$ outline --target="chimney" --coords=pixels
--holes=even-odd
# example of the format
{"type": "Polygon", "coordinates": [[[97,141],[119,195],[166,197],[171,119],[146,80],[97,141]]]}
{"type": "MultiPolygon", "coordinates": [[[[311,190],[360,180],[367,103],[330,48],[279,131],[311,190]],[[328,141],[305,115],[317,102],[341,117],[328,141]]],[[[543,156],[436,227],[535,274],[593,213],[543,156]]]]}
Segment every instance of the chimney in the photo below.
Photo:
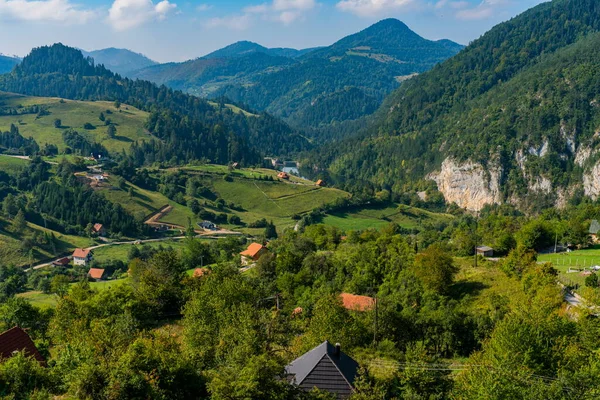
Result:
{"type": "Polygon", "coordinates": [[[341,353],[341,347],[340,343],[336,343],[335,345],[334,354],[333,352],[334,357],[338,358],[339,360],[341,353]]]}

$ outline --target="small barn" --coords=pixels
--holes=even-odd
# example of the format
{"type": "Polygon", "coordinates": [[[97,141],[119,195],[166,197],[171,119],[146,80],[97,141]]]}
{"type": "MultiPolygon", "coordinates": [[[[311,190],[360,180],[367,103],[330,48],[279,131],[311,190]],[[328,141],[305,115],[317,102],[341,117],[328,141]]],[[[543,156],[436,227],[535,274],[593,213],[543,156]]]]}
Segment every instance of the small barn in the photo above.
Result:
{"type": "Polygon", "coordinates": [[[305,391],[309,392],[314,388],[334,394],[339,399],[346,399],[353,393],[354,389],[353,385],[358,371],[359,366],[356,361],[341,351],[341,347],[339,344],[333,345],[326,341],[295,360],[286,367],[286,373],[290,382],[305,391]]]}
{"type": "Polygon", "coordinates": [[[99,223],[95,223],[97,224],[94,224],[92,229],[93,233],[94,233],[99,236],[106,236],[106,231],[105,227],[101,224],[99,223]]]}
{"type": "Polygon", "coordinates": [[[70,264],[70,260],[68,257],[64,257],[59,259],[58,259],[53,262],[52,265],[56,267],[64,267],[70,264]]]}
{"type": "Polygon", "coordinates": [[[290,178],[288,173],[284,172],[281,172],[277,174],[278,178],[282,179],[289,180],[289,178],[290,178]]]}
{"type": "Polygon", "coordinates": [[[105,269],[95,268],[91,268],[88,272],[88,278],[92,279],[96,281],[100,281],[104,279],[105,277],[105,269]]]}
{"type": "Polygon", "coordinates": [[[493,250],[491,247],[485,246],[480,246],[476,248],[477,255],[480,255],[484,257],[493,257],[493,250]]]}
{"type": "Polygon", "coordinates": [[[323,187],[325,186],[325,182],[322,180],[320,179],[316,181],[316,186],[323,187]]]}
{"type": "Polygon", "coordinates": [[[45,360],[36,347],[29,335],[20,327],[15,327],[1,334],[0,335],[0,362],[13,356],[19,352],[24,352],[27,357],[32,357],[40,363],[45,365],[45,360]]]}

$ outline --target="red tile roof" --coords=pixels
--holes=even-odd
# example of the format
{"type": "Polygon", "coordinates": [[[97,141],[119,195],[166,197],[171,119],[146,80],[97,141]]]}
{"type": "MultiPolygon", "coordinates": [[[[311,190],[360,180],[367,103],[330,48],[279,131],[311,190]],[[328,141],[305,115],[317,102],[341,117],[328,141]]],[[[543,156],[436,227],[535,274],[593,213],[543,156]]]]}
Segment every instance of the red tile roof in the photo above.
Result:
{"type": "Polygon", "coordinates": [[[73,257],[78,258],[87,258],[90,252],[90,250],[86,249],[78,248],[74,250],[73,257]]]}
{"type": "Polygon", "coordinates": [[[316,183],[317,186],[322,186],[326,183],[322,180],[318,180],[316,183]]]}
{"type": "Polygon", "coordinates": [[[103,229],[103,225],[98,223],[93,226],[93,229],[95,232],[99,232],[103,229]]]}
{"type": "Polygon", "coordinates": [[[285,179],[289,179],[289,175],[285,172],[280,172],[278,175],[279,178],[285,179]]]}
{"type": "Polygon", "coordinates": [[[210,269],[206,268],[196,268],[193,273],[193,277],[202,277],[202,276],[210,274],[210,269]]]}
{"type": "Polygon", "coordinates": [[[261,251],[266,248],[261,244],[257,243],[251,243],[245,251],[241,252],[240,255],[248,257],[255,259],[258,255],[259,256],[261,251]]]}
{"type": "Polygon", "coordinates": [[[102,279],[102,278],[104,275],[105,269],[94,268],[90,268],[89,273],[88,271],[88,276],[94,279],[102,279]]]}
{"type": "Polygon", "coordinates": [[[342,293],[340,296],[342,300],[344,308],[355,311],[367,311],[373,309],[375,304],[375,299],[367,296],[356,295],[347,293],[342,293]]]}
{"type": "Polygon", "coordinates": [[[53,262],[54,265],[60,265],[65,266],[69,264],[70,263],[70,259],[67,257],[62,258],[58,259],[53,262]]]}
{"type": "Polygon", "coordinates": [[[14,327],[0,335],[0,360],[9,358],[13,356],[15,352],[24,351],[26,355],[34,358],[41,363],[45,363],[45,360],[42,356],[29,336],[24,330],[18,327],[14,327]]]}

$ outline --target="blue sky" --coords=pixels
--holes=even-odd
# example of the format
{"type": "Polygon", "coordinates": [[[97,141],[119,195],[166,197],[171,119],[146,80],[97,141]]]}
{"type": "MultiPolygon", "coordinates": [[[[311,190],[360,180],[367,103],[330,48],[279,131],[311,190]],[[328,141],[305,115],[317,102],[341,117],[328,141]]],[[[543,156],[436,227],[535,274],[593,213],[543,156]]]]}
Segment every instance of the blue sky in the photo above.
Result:
{"type": "Polygon", "coordinates": [[[391,17],[400,19],[420,35],[429,39],[447,38],[465,44],[479,37],[497,23],[508,19],[543,1],[540,0],[254,0],[16,0],[0,0],[0,37],[5,38],[0,45],[0,53],[25,56],[32,47],[59,42],[88,50],[110,47],[128,48],[161,62],[192,59],[239,40],[251,40],[269,47],[288,47],[303,48],[330,44],[347,35],[365,28],[381,19],[391,17]]]}

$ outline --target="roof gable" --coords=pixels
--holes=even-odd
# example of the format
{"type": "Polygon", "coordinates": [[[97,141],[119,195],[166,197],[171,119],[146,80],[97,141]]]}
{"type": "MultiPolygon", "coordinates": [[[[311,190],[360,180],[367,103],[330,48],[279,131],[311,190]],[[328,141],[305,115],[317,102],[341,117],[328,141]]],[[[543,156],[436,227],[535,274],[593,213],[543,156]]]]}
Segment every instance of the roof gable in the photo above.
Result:
{"type": "MultiPolygon", "coordinates": [[[[295,360],[286,367],[286,372],[291,375],[294,375],[294,382],[301,386],[310,374],[314,380],[316,375],[310,373],[314,371],[319,371],[318,366],[324,367],[322,360],[325,358],[331,362],[336,368],[342,378],[347,382],[349,386],[352,386],[359,367],[357,362],[347,355],[340,351],[338,357],[336,354],[336,348],[330,342],[326,341],[295,360]]],[[[329,373],[323,373],[322,375],[326,380],[329,373]]]]}
{"type": "Polygon", "coordinates": [[[91,250],[87,249],[78,248],[74,250],[73,257],[78,258],[87,258],[89,255],[91,250]]]}
{"type": "Polygon", "coordinates": [[[261,244],[257,243],[251,243],[246,250],[240,253],[243,256],[245,256],[253,258],[257,256],[265,247],[261,244]]]}
{"type": "Polygon", "coordinates": [[[102,279],[103,275],[104,277],[105,269],[94,268],[90,268],[89,273],[88,271],[88,276],[94,279],[102,279]]]}
{"type": "Polygon", "coordinates": [[[18,327],[14,327],[0,335],[0,359],[6,359],[12,357],[15,352],[24,351],[27,356],[34,357],[39,363],[45,363],[45,360],[42,356],[29,336],[24,330],[18,327]]]}

